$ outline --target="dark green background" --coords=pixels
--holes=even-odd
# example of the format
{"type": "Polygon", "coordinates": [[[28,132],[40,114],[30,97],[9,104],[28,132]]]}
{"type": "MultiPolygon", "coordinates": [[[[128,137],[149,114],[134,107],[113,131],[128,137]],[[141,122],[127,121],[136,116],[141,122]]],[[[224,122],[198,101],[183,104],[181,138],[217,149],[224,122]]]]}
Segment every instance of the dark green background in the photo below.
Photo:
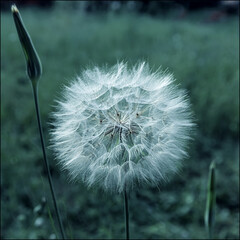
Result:
{"type": "MultiPolygon", "coordinates": [[[[196,120],[198,126],[193,141],[189,146],[189,158],[185,160],[182,171],[169,182],[159,189],[153,188],[138,189],[130,195],[130,223],[131,237],[140,239],[179,238],[207,238],[203,219],[205,210],[208,167],[213,159],[216,163],[216,190],[217,198],[215,238],[239,238],[239,144],[238,138],[239,110],[239,24],[237,15],[226,17],[216,22],[207,22],[208,10],[187,14],[184,19],[179,19],[171,12],[166,15],[154,17],[132,13],[126,11],[121,13],[89,14],[71,8],[68,2],[60,2],[53,9],[43,10],[35,8],[19,9],[41,59],[43,67],[43,75],[39,84],[39,95],[45,138],[48,145],[51,114],[54,109],[54,99],[60,95],[63,84],[68,83],[83,68],[95,65],[115,64],[119,60],[127,61],[130,66],[141,60],[146,60],[154,70],[161,66],[174,74],[181,87],[188,90],[196,120]]],[[[1,131],[2,146],[1,150],[2,170],[1,193],[2,207],[1,216],[2,238],[55,238],[57,233],[52,224],[58,228],[49,191],[49,188],[43,164],[31,87],[26,75],[25,61],[9,8],[9,12],[1,12],[1,131]],[[45,207],[41,210],[41,201],[44,196],[47,200],[45,207]],[[52,222],[49,212],[53,215],[52,222]]],[[[109,195],[97,189],[88,189],[80,183],[70,183],[66,172],[62,172],[54,159],[50,148],[46,151],[50,162],[53,179],[60,208],[68,237],[75,239],[124,238],[124,224],[123,199],[121,195],[109,195]]]]}

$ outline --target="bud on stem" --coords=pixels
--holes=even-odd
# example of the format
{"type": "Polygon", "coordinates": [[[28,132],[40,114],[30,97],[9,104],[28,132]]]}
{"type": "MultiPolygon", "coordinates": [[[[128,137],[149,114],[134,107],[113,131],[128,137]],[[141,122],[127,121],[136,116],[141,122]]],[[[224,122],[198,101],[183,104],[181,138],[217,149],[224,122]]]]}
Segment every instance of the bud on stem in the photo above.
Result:
{"type": "Polygon", "coordinates": [[[18,33],[19,39],[20,40],[27,63],[27,74],[30,79],[34,85],[36,84],[38,79],[40,78],[42,71],[42,69],[41,62],[35,49],[29,34],[28,33],[25,27],[18,9],[17,9],[16,5],[12,5],[11,9],[12,11],[15,24],[18,33]]]}
{"type": "Polygon", "coordinates": [[[45,146],[42,127],[39,107],[38,102],[38,93],[37,84],[42,72],[41,62],[34,47],[30,37],[24,25],[19,12],[16,6],[12,5],[11,9],[12,11],[14,20],[18,34],[23,50],[27,63],[27,73],[31,81],[32,85],[35,105],[38,125],[41,143],[43,155],[44,164],[46,168],[47,172],[48,179],[54,205],[55,210],[57,217],[61,233],[62,239],[66,239],[64,230],[60,214],[58,208],[56,197],[49,166],[48,160],[46,155],[45,146]]]}

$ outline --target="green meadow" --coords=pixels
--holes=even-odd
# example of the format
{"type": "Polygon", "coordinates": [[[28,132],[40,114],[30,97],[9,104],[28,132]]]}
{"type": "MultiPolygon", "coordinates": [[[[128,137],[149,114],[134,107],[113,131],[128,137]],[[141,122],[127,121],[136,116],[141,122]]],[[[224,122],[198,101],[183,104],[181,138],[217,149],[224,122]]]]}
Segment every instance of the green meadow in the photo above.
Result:
{"type": "MultiPolygon", "coordinates": [[[[216,216],[214,234],[215,239],[226,239],[239,238],[239,71],[239,21],[237,16],[227,17],[218,22],[204,22],[207,12],[188,13],[184,19],[178,19],[170,14],[154,17],[126,12],[115,14],[87,14],[76,9],[70,9],[66,3],[61,7],[45,10],[30,8],[20,9],[22,17],[35,45],[43,65],[43,74],[39,84],[39,98],[43,127],[46,143],[49,147],[49,131],[56,99],[60,99],[63,85],[69,83],[84,69],[95,65],[110,66],[119,61],[128,62],[129,66],[141,61],[146,61],[154,71],[160,67],[174,74],[177,84],[188,91],[197,125],[195,133],[188,149],[189,157],[184,160],[181,172],[159,188],[146,188],[137,189],[130,194],[130,224],[131,238],[136,239],[192,239],[207,238],[204,222],[209,164],[214,160],[216,164],[216,216]]],[[[26,66],[24,57],[11,14],[10,8],[8,12],[1,12],[1,202],[1,239],[53,239],[60,236],[48,185],[46,172],[44,167],[31,86],[26,74],[26,66]]],[[[88,189],[81,183],[69,181],[68,173],[61,170],[54,157],[52,150],[48,147],[47,152],[56,193],[67,236],[72,239],[115,239],[124,238],[124,219],[123,196],[107,194],[96,188],[88,189]]]]}

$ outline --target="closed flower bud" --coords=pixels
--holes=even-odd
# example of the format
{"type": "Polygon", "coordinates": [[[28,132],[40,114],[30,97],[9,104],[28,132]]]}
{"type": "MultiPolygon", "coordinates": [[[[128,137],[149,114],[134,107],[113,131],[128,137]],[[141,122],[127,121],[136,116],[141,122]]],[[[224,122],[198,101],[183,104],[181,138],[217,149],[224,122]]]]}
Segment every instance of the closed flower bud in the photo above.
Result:
{"type": "Polygon", "coordinates": [[[27,63],[27,74],[29,77],[34,83],[40,78],[42,71],[41,63],[37,53],[35,49],[29,34],[28,33],[25,27],[19,12],[16,6],[17,5],[12,5],[11,9],[12,11],[15,24],[18,33],[19,39],[20,40],[27,63]]]}

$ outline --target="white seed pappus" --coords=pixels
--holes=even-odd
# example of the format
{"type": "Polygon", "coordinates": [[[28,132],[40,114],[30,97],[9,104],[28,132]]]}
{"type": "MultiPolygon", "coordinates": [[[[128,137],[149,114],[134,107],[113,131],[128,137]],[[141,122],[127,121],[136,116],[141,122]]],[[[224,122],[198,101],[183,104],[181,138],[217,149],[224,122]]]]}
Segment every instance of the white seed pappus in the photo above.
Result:
{"type": "Polygon", "coordinates": [[[84,70],[70,85],[65,87],[62,99],[58,101],[57,109],[54,114],[53,129],[51,133],[52,145],[58,159],[64,169],[68,170],[72,179],[79,179],[89,186],[99,186],[107,191],[120,193],[126,190],[130,190],[140,185],[145,184],[155,186],[168,179],[172,174],[177,172],[182,161],[187,154],[185,150],[187,142],[191,137],[191,130],[194,125],[191,114],[189,101],[185,91],[180,89],[173,83],[174,79],[172,75],[161,70],[153,73],[146,63],[135,65],[130,71],[125,63],[119,63],[110,68],[103,68],[95,67],[89,70],[84,70]]]}

